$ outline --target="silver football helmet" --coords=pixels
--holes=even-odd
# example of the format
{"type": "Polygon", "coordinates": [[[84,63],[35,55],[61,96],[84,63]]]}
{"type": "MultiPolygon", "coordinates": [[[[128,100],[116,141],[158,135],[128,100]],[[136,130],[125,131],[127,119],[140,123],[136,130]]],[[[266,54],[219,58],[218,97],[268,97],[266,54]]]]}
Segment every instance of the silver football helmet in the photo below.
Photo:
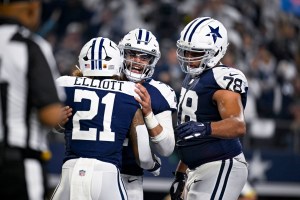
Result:
{"type": "Polygon", "coordinates": [[[189,23],[185,27],[181,33],[180,38],[177,42],[177,55],[182,71],[193,75],[197,75],[202,73],[205,69],[213,67],[217,65],[220,60],[225,54],[227,49],[228,43],[227,31],[221,22],[209,17],[203,17],[201,18],[197,18],[189,23]],[[198,66],[194,66],[194,63],[200,63],[198,66]]]}
{"type": "Polygon", "coordinates": [[[119,47],[121,51],[123,58],[123,66],[122,71],[130,81],[137,82],[149,78],[153,75],[156,63],[157,63],[161,56],[159,46],[155,36],[149,31],[145,29],[138,28],[131,31],[123,37],[123,38],[119,43],[119,47]]]}
{"type": "Polygon", "coordinates": [[[122,59],[120,51],[115,43],[109,39],[101,37],[97,37],[90,40],[83,46],[79,55],[79,61],[80,69],[84,77],[85,76],[107,76],[109,77],[115,75],[120,75],[120,72],[122,63],[122,59]]]}

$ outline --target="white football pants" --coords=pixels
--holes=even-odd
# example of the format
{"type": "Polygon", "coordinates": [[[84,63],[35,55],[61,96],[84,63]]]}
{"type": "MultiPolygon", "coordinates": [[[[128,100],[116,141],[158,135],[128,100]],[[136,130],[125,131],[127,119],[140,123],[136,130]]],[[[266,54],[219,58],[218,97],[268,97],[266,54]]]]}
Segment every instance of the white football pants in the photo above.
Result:
{"type": "Polygon", "coordinates": [[[128,198],[128,200],[143,200],[143,176],[134,176],[125,174],[121,174],[123,181],[124,184],[127,192],[128,198]]]}
{"type": "Polygon", "coordinates": [[[231,159],[216,161],[207,163],[202,165],[198,167],[193,170],[187,170],[188,178],[185,187],[185,200],[234,200],[238,199],[242,189],[245,184],[247,180],[248,172],[248,165],[243,154],[242,153],[237,156],[231,159]]]}
{"type": "Polygon", "coordinates": [[[119,171],[116,166],[110,163],[104,162],[94,159],[82,158],[77,159],[72,159],[65,162],[62,167],[62,173],[60,182],[56,188],[53,195],[51,199],[54,200],[110,200],[128,200],[124,185],[123,185],[119,171]]]}

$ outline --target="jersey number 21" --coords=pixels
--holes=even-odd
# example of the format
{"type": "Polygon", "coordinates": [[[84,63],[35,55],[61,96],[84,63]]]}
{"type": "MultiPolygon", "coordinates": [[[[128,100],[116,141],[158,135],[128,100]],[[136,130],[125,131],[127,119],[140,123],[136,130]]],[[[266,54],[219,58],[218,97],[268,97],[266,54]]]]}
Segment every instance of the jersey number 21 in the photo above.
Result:
{"type": "MultiPolygon", "coordinates": [[[[79,121],[84,119],[85,120],[91,120],[99,113],[97,113],[99,105],[99,98],[95,91],[76,89],[74,95],[74,102],[81,102],[83,98],[91,100],[91,105],[89,110],[85,111],[78,111],[74,114],[73,121],[73,129],[72,140],[89,140],[96,141],[97,135],[97,128],[90,128],[87,130],[80,130],[80,125],[79,121]]],[[[103,131],[100,131],[100,135],[99,140],[102,141],[108,141],[115,142],[115,133],[111,131],[111,123],[113,108],[115,97],[115,93],[107,93],[102,99],[101,104],[105,104],[105,108],[104,115],[105,117],[103,121],[103,131]]]]}

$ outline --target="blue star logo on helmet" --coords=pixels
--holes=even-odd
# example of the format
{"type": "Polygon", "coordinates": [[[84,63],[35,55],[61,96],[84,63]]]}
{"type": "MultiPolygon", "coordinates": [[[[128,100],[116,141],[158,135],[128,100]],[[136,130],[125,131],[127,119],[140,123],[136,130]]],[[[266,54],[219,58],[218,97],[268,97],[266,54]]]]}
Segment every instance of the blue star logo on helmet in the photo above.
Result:
{"type": "Polygon", "coordinates": [[[219,32],[219,26],[215,28],[214,28],[210,26],[209,27],[211,32],[206,35],[207,36],[212,36],[213,38],[214,44],[216,42],[217,38],[222,38],[222,37],[219,32]]]}

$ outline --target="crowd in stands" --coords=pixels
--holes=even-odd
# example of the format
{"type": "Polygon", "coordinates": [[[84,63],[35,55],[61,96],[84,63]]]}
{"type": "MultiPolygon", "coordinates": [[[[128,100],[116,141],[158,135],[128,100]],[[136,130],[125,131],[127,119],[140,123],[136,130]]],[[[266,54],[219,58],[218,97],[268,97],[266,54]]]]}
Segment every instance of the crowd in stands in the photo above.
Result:
{"type": "Polygon", "coordinates": [[[194,18],[204,16],[210,16],[222,22],[228,30],[229,46],[226,56],[222,60],[223,64],[241,69],[249,81],[249,96],[245,115],[249,124],[257,119],[268,119],[273,120],[276,127],[274,131],[275,138],[270,144],[278,147],[291,148],[291,142],[296,142],[287,135],[300,135],[300,15],[283,9],[282,0],[254,0],[248,1],[238,0],[127,0],[56,0],[52,1],[45,1],[43,7],[43,21],[38,32],[52,44],[61,74],[70,74],[75,66],[79,52],[83,44],[91,38],[97,36],[108,37],[117,43],[128,31],[138,27],[149,29],[156,35],[161,47],[162,56],[156,68],[154,78],[173,86],[179,98],[180,87],[184,75],[181,71],[176,56],[176,42],[183,27],[194,18]]]}

